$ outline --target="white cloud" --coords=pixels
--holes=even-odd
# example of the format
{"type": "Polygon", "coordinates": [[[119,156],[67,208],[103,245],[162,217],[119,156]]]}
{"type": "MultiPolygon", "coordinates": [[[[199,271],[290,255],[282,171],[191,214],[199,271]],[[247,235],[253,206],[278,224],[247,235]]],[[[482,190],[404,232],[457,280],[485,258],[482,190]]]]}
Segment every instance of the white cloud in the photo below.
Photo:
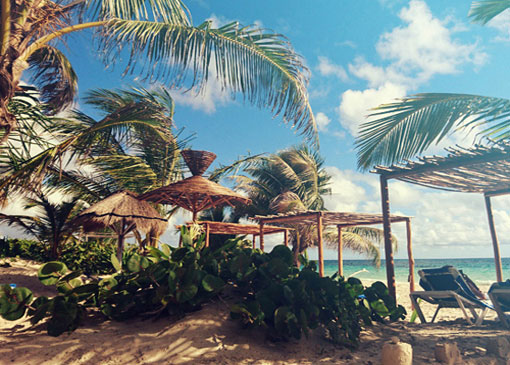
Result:
{"type": "Polygon", "coordinates": [[[396,67],[404,73],[417,72],[419,79],[425,81],[435,74],[449,74],[457,72],[460,65],[469,62],[479,64],[483,62],[484,54],[478,51],[475,44],[462,44],[452,38],[452,31],[440,20],[434,17],[425,2],[417,0],[412,0],[408,7],[401,10],[399,16],[406,26],[394,28],[391,32],[383,34],[376,47],[378,53],[383,60],[389,60],[393,62],[392,66],[396,67]]]}
{"type": "MultiPolygon", "coordinates": [[[[489,233],[483,195],[479,194],[443,192],[433,189],[422,188],[412,184],[391,180],[389,186],[391,213],[412,216],[413,244],[417,257],[492,257],[491,237],[489,233]]],[[[334,211],[380,213],[381,209],[378,174],[363,174],[348,170],[341,170],[335,167],[327,167],[328,173],[332,175],[332,195],[324,197],[327,209],[334,211]]],[[[510,201],[510,196],[493,198],[493,209],[498,236],[502,245],[510,244],[510,215],[507,208],[510,201]]],[[[405,247],[405,230],[403,224],[394,223],[391,230],[396,235],[401,247],[405,247]]],[[[398,257],[406,257],[406,248],[399,250],[398,257]]],[[[506,257],[505,247],[502,246],[502,254],[506,257]]]]}
{"type": "Polygon", "coordinates": [[[350,74],[367,81],[368,88],[364,90],[347,90],[341,96],[341,100],[338,109],[340,123],[353,135],[357,134],[359,124],[364,121],[369,109],[403,96],[416,89],[436,74],[452,74],[460,71],[461,66],[469,63],[477,67],[484,63],[487,57],[485,53],[479,50],[477,44],[465,44],[453,38],[454,33],[460,29],[455,23],[449,27],[451,21],[451,17],[441,20],[433,16],[426,3],[420,0],[413,0],[399,12],[399,16],[403,24],[382,35],[376,46],[376,50],[382,62],[378,65],[368,62],[362,57],[357,57],[348,67],[350,74]]]}
{"type": "Polygon", "coordinates": [[[345,82],[349,80],[347,73],[344,68],[340,65],[333,64],[329,59],[325,57],[319,56],[319,64],[317,68],[321,75],[326,76],[334,76],[345,82]]]}
{"type": "Polygon", "coordinates": [[[487,25],[497,30],[500,34],[494,39],[497,41],[501,41],[510,42],[510,10],[507,10],[497,16],[490,21],[487,25]]]}
{"type": "Polygon", "coordinates": [[[195,110],[199,110],[204,112],[207,114],[215,114],[217,106],[224,106],[234,101],[233,100],[230,93],[223,88],[221,83],[217,78],[217,74],[214,67],[210,66],[209,71],[208,80],[199,93],[193,89],[183,93],[176,91],[171,92],[172,97],[177,105],[181,105],[188,106],[195,110]]]}
{"type": "Polygon", "coordinates": [[[391,102],[393,100],[405,96],[407,92],[407,90],[404,86],[388,82],[377,88],[370,88],[362,91],[356,90],[348,90],[343,93],[342,96],[341,102],[337,110],[339,114],[341,125],[353,135],[356,136],[358,132],[359,125],[366,120],[365,117],[370,113],[370,109],[383,103],[391,102]]]}
{"type": "Polygon", "coordinates": [[[315,116],[316,121],[319,131],[323,132],[327,131],[327,127],[331,121],[331,120],[326,114],[322,112],[318,112],[315,116]]]}
{"type": "Polygon", "coordinates": [[[215,114],[217,106],[223,106],[230,102],[231,98],[229,96],[221,87],[219,81],[215,79],[210,79],[202,92],[197,94],[193,90],[186,93],[182,93],[172,92],[171,94],[176,104],[181,105],[188,106],[195,110],[199,110],[204,112],[207,114],[215,114]]]}
{"type": "Polygon", "coordinates": [[[344,47],[348,47],[354,49],[358,48],[357,47],[356,43],[350,40],[346,40],[344,41],[335,42],[334,44],[335,46],[344,47]]]}

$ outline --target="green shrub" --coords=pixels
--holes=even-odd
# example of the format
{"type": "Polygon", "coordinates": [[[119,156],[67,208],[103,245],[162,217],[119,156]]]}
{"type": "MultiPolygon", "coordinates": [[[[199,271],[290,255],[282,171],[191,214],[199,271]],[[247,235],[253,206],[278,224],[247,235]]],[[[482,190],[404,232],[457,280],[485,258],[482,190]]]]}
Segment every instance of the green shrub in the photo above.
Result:
{"type": "Polygon", "coordinates": [[[64,332],[74,330],[78,327],[85,315],[87,307],[95,306],[97,302],[98,285],[96,281],[83,282],[79,272],[69,272],[65,264],[53,261],[42,265],[38,272],[39,279],[43,284],[56,286],[59,294],[51,299],[44,296],[33,299],[32,292],[26,288],[12,288],[8,285],[0,286],[0,315],[6,320],[16,320],[24,316],[27,311],[33,325],[47,318],[47,333],[52,336],[58,336],[64,332]]]}
{"type": "Polygon", "coordinates": [[[17,257],[43,262],[47,256],[45,247],[40,242],[32,240],[18,239],[11,239],[4,237],[0,239],[0,257],[17,257]]]}
{"type": "Polygon", "coordinates": [[[357,279],[345,281],[340,277],[320,277],[316,270],[315,264],[307,261],[304,257],[300,257],[302,268],[293,267],[293,259],[291,250],[284,246],[276,246],[269,254],[239,246],[230,252],[227,259],[223,261],[222,278],[234,284],[241,299],[231,310],[231,317],[240,321],[247,326],[260,326],[266,328],[269,336],[275,339],[301,338],[302,334],[307,335],[310,329],[321,327],[326,331],[327,337],[336,343],[352,346],[357,344],[361,328],[361,323],[370,324],[372,319],[381,320],[386,317],[393,319],[401,318],[405,311],[403,307],[396,307],[394,302],[389,301],[388,291],[383,283],[375,283],[372,287],[365,289],[357,279]]]}
{"type": "Polygon", "coordinates": [[[112,251],[111,257],[112,265],[118,272],[99,281],[95,280],[85,282],[80,279],[80,271],[70,272],[65,264],[60,262],[49,262],[39,269],[39,279],[46,285],[55,285],[59,294],[53,298],[40,297],[33,300],[31,292],[25,288],[10,289],[7,285],[0,288],[0,315],[6,319],[19,319],[28,311],[33,324],[47,318],[48,334],[54,335],[73,330],[79,325],[88,307],[96,307],[108,318],[123,320],[139,316],[180,316],[200,308],[202,304],[216,297],[228,285],[239,300],[231,307],[231,316],[246,326],[259,326],[267,329],[268,335],[274,340],[283,340],[308,334],[311,329],[322,327],[330,340],[343,345],[355,346],[358,342],[362,324],[369,325],[372,320],[382,321],[387,318],[393,321],[403,317],[406,311],[400,306],[396,307],[384,284],[378,282],[367,288],[363,287],[360,281],[352,278],[346,281],[340,277],[320,277],[313,263],[300,256],[301,268],[294,266],[292,253],[286,246],[277,246],[269,253],[251,249],[248,242],[240,238],[229,240],[219,249],[204,248],[203,236],[193,241],[188,231],[183,230],[183,246],[177,249],[164,244],[160,249],[152,248],[146,256],[140,255],[135,249],[125,251],[121,265],[112,251]]]}
{"type": "MultiPolygon", "coordinates": [[[[65,263],[68,268],[72,270],[78,270],[88,275],[113,273],[113,268],[110,259],[111,255],[116,249],[114,244],[97,241],[83,241],[71,240],[62,246],[59,261],[65,263]]],[[[47,245],[35,240],[14,239],[2,238],[0,241],[0,257],[18,257],[41,262],[45,262],[53,260],[50,256],[47,245]]]]}
{"type": "MultiPolygon", "coordinates": [[[[101,311],[108,317],[118,320],[122,320],[143,314],[159,315],[163,314],[181,316],[187,312],[197,310],[205,302],[216,296],[226,284],[219,276],[219,266],[218,261],[221,251],[203,247],[203,237],[189,245],[185,239],[183,247],[173,248],[164,244],[161,249],[151,248],[150,254],[145,257],[133,251],[128,251],[123,257],[122,271],[108,278],[103,279],[99,284],[100,288],[99,298],[101,311]]],[[[114,266],[120,267],[119,263],[115,263],[116,259],[113,255],[114,266]]]]}

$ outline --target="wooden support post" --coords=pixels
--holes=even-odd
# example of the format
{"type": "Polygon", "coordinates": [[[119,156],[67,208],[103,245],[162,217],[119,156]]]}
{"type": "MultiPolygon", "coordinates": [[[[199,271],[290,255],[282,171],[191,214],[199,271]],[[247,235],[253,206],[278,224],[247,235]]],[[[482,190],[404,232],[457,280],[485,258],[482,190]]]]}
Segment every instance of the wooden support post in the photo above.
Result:
{"type": "Polygon", "coordinates": [[[260,222],[259,226],[260,231],[259,236],[260,248],[263,253],[264,251],[264,223],[262,222],[260,222]]]}
{"type": "Polygon", "coordinates": [[[396,303],[396,287],[394,267],[394,263],[392,242],[392,238],[390,216],[389,194],[388,187],[388,181],[382,174],[380,177],[381,199],[382,207],[383,223],[384,231],[385,253],[386,266],[387,280],[387,284],[389,292],[389,295],[393,297],[396,303]]]}
{"type": "Polygon", "coordinates": [[[205,226],[205,247],[209,247],[210,241],[209,242],[210,234],[210,228],[208,223],[206,223],[205,226]]]}
{"type": "Polygon", "coordinates": [[[339,276],[344,276],[343,271],[343,251],[342,232],[342,226],[338,225],[337,227],[338,231],[338,270],[339,276]]]}
{"type": "MultiPolygon", "coordinates": [[[[415,288],[415,280],[414,273],[415,263],[412,250],[412,238],[411,223],[410,219],[406,220],[407,243],[408,260],[409,266],[409,277],[408,279],[410,287],[410,293],[414,292],[415,288]]],[[[414,307],[412,304],[412,308],[414,309],[414,307]]]]}
{"type": "Polygon", "coordinates": [[[256,236],[254,233],[252,236],[252,248],[254,249],[256,248],[255,244],[256,236]]]}
{"type": "Polygon", "coordinates": [[[284,244],[287,248],[288,246],[288,231],[286,228],[284,231],[284,244]]]}
{"type": "Polygon", "coordinates": [[[485,203],[487,212],[488,220],[493,246],[495,263],[497,280],[499,282],[503,282],[502,266],[500,253],[499,244],[495,228],[494,220],[493,216],[491,203],[490,196],[485,196],[485,203]]]}
{"type": "Polygon", "coordinates": [[[324,275],[324,269],[323,248],[323,217],[321,212],[317,212],[317,223],[318,245],[318,253],[319,269],[319,273],[322,278],[324,275]]]}

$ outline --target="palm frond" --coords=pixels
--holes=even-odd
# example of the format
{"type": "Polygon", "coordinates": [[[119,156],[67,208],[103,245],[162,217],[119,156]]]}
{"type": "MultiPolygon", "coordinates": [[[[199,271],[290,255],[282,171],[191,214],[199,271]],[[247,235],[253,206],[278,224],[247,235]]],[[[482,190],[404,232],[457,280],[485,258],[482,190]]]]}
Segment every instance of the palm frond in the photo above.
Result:
{"type": "Polygon", "coordinates": [[[8,156],[7,161],[2,161],[6,164],[2,167],[2,173],[0,176],[0,189],[3,195],[0,199],[4,199],[9,192],[15,192],[38,189],[50,168],[61,164],[64,158],[71,160],[74,156],[85,155],[90,151],[91,144],[97,137],[100,133],[106,131],[110,132],[119,128],[126,128],[127,125],[141,124],[153,127],[156,131],[160,126],[160,122],[152,120],[145,120],[143,117],[135,119],[136,115],[143,116],[143,108],[137,107],[125,116],[120,116],[114,119],[110,116],[78,133],[69,136],[59,143],[47,149],[28,159],[20,159],[13,156],[8,156]],[[67,153],[71,155],[63,156],[67,153]]]}
{"type": "Polygon", "coordinates": [[[60,111],[72,103],[77,92],[77,76],[69,61],[62,52],[51,46],[45,45],[33,53],[28,60],[32,74],[31,81],[39,88],[41,95],[41,101],[49,106],[54,114],[60,111]]]}
{"type": "Polygon", "coordinates": [[[290,123],[309,138],[317,142],[317,129],[305,86],[308,82],[307,71],[301,57],[294,52],[285,38],[278,34],[269,33],[253,27],[240,27],[237,22],[228,24],[218,29],[213,29],[210,22],[206,22],[196,27],[167,23],[113,19],[101,31],[101,47],[106,57],[106,63],[113,64],[118,60],[122,49],[118,44],[131,45],[130,56],[125,73],[134,73],[165,82],[169,82],[174,86],[181,86],[188,83],[200,90],[210,77],[210,66],[214,67],[218,79],[224,88],[232,91],[232,98],[238,92],[243,94],[245,100],[259,107],[269,107],[275,115],[282,115],[284,121],[290,123]]]}
{"type": "Polygon", "coordinates": [[[129,20],[152,19],[172,24],[189,25],[190,23],[188,10],[181,0],[91,0],[86,2],[85,13],[92,19],[96,19],[107,20],[113,18],[117,18],[129,20]]]}
{"type": "Polygon", "coordinates": [[[254,156],[238,157],[232,164],[228,165],[222,165],[212,171],[209,176],[210,180],[217,182],[223,178],[231,174],[237,175],[240,170],[246,169],[254,165],[264,154],[260,153],[262,154],[252,155],[254,156]]]}
{"type": "Polygon", "coordinates": [[[485,0],[481,1],[473,1],[468,15],[474,23],[479,23],[484,25],[510,7],[510,0],[485,0]]]}
{"type": "Polygon", "coordinates": [[[437,143],[447,136],[453,129],[468,132],[475,128],[481,127],[480,136],[486,136],[496,140],[501,140],[510,136],[510,100],[506,99],[465,94],[428,93],[411,96],[390,104],[385,104],[373,109],[373,113],[369,117],[374,118],[362,124],[355,144],[358,151],[358,168],[367,169],[376,164],[390,164],[397,163],[421,153],[433,143],[437,143]]]}
{"type": "Polygon", "coordinates": [[[129,190],[138,193],[142,193],[155,188],[157,183],[157,176],[148,164],[141,158],[137,156],[121,155],[111,155],[107,156],[100,156],[83,161],[84,164],[90,165],[95,167],[104,174],[109,175],[118,187],[123,190],[129,190]]]}
{"type": "Polygon", "coordinates": [[[48,174],[45,179],[45,185],[50,191],[53,189],[58,190],[66,195],[78,196],[83,200],[92,203],[96,202],[120,190],[113,179],[109,176],[98,173],[87,174],[82,170],[61,170],[53,167],[49,169],[48,174]]]}
{"type": "Polygon", "coordinates": [[[271,200],[269,207],[270,210],[277,213],[284,213],[304,211],[307,210],[305,206],[298,195],[290,191],[285,192],[280,194],[271,200]]]}
{"type": "Polygon", "coordinates": [[[7,215],[0,212],[0,223],[9,225],[10,226],[15,226],[22,229],[26,233],[33,236],[37,237],[37,231],[36,226],[39,221],[40,220],[36,217],[24,215],[7,215]]]}

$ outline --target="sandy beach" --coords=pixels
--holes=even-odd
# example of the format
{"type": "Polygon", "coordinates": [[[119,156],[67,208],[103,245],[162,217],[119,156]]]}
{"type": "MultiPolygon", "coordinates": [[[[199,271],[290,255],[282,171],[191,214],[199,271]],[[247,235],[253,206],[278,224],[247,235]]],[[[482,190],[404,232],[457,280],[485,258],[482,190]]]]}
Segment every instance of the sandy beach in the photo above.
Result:
{"type": "MultiPolygon", "coordinates": [[[[500,336],[510,336],[510,332],[503,330],[496,320],[495,312],[490,313],[482,326],[469,326],[461,316],[461,310],[444,309],[439,313],[439,323],[430,324],[410,323],[406,320],[387,325],[376,324],[364,330],[359,348],[354,351],[338,347],[323,340],[318,333],[312,334],[309,339],[279,343],[266,341],[263,330],[242,330],[237,323],[229,319],[228,305],[219,300],[207,305],[201,310],[173,323],[164,318],[156,321],[148,320],[135,320],[123,322],[103,321],[98,318],[90,318],[74,332],[56,338],[47,336],[43,325],[32,327],[26,319],[10,322],[0,319],[0,364],[195,364],[380,364],[380,353],[383,345],[395,335],[413,346],[415,364],[434,364],[434,347],[437,342],[457,342],[465,363],[479,364],[491,360],[490,356],[482,354],[489,341],[500,336]]],[[[11,262],[11,267],[0,267],[0,283],[16,282],[18,286],[27,286],[37,295],[53,295],[51,290],[39,283],[36,274],[38,264],[22,260],[11,262]]],[[[397,283],[398,301],[405,306],[410,316],[409,283],[397,283]]],[[[424,313],[430,318],[434,310],[432,306],[423,304],[424,313]]]]}

